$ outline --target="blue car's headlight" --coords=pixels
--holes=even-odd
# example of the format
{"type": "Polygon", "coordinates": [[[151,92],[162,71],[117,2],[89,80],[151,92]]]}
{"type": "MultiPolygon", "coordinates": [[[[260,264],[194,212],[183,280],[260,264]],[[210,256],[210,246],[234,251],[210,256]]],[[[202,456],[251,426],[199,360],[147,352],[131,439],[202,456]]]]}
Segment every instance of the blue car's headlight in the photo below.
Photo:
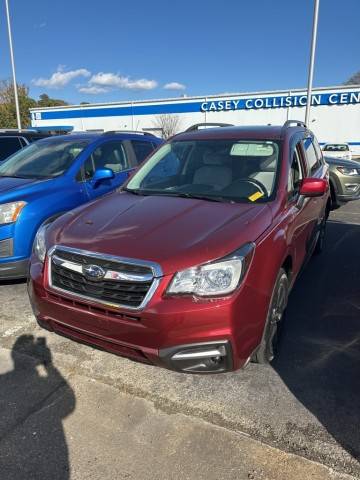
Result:
{"type": "Polygon", "coordinates": [[[2,204],[0,204],[0,224],[7,224],[16,222],[22,210],[25,206],[27,202],[21,201],[17,201],[15,202],[8,203],[2,204]]]}

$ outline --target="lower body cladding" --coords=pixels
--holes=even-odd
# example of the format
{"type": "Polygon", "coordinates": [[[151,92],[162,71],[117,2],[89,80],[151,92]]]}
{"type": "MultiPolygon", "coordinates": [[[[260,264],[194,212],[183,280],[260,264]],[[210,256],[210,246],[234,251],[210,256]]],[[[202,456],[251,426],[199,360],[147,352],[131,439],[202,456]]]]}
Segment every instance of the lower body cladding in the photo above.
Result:
{"type": "MultiPolygon", "coordinates": [[[[7,280],[23,278],[27,276],[29,261],[28,259],[19,259],[19,257],[14,257],[14,242],[13,238],[5,238],[0,240],[0,280],[7,280]]],[[[3,231],[2,233],[0,229],[0,238],[3,231]]],[[[9,230],[5,230],[5,234],[9,230]]]]}
{"type": "MultiPolygon", "coordinates": [[[[120,308],[108,308],[102,305],[64,294],[44,285],[43,276],[38,265],[31,265],[28,289],[34,313],[40,326],[54,332],[79,342],[88,344],[104,350],[142,362],[188,373],[219,373],[238,369],[247,363],[251,354],[260,342],[263,325],[249,324],[249,318],[245,314],[239,315],[239,292],[231,297],[222,299],[197,301],[190,297],[163,297],[165,286],[160,285],[148,305],[142,311],[133,311],[120,308]]],[[[256,303],[252,297],[243,292],[246,297],[256,313],[256,303]]],[[[249,311],[244,307],[243,312],[249,311]]]]}

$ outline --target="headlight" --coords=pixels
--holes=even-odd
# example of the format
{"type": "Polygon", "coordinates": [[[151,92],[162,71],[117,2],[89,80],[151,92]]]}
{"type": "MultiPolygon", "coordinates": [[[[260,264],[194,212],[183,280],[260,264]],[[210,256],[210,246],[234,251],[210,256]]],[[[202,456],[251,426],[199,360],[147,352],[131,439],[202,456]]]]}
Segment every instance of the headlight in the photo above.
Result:
{"type": "Polygon", "coordinates": [[[339,171],[344,175],[354,176],[355,175],[360,175],[360,167],[359,169],[355,168],[351,168],[339,166],[335,168],[339,171]]]}
{"type": "Polygon", "coordinates": [[[7,224],[16,222],[22,210],[25,206],[27,202],[21,201],[16,201],[18,202],[13,202],[0,205],[0,224],[7,224]]]}
{"type": "Polygon", "coordinates": [[[44,262],[47,251],[46,246],[45,237],[46,231],[50,224],[46,224],[48,225],[42,225],[37,232],[34,242],[33,250],[35,254],[42,263],[44,262]]]}
{"type": "Polygon", "coordinates": [[[246,272],[251,259],[255,244],[249,243],[233,254],[220,260],[210,263],[190,268],[176,273],[169,286],[167,292],[169,294],[191,294],[201,296],[213,296],[226,295],[233,292],[237,287],[246,272]]]}

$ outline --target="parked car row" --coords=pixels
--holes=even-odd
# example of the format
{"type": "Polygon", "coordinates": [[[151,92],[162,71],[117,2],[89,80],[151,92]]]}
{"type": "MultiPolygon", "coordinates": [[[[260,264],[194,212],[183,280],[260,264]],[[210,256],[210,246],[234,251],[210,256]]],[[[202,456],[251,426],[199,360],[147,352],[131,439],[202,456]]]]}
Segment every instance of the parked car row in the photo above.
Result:
{"type": "Polygon", "coordinates": [[[35,317],[43,328],[133,359],[183,372],[198,373],[224,372],[242,367],[251,360],[261,363],[271,362],[276,353],[289,294],[302,267],[311,254],[322,252],[329,212],[337,201],[357,198],[358,191],[350,191],[349,182],[360,184],[358,163],[332,159],[326,162],[316,138],[301,121],[287,121],[283,126],[203,128],[199,125],[164,142],[148,133],[130,132],[83,133],[45,138],[14,154],[0,166],[0,278],[24,277],[29,269],[28,290],[35,317]]]}

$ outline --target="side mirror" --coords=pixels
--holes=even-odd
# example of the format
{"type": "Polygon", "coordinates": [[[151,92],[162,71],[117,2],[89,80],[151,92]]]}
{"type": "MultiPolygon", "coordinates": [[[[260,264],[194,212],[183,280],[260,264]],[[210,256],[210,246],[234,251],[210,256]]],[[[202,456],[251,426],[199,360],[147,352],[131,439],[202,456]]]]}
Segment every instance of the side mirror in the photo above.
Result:
{"type": "Polygon", "coordinates": [[[106,168],[102,168],[104,169],[97,169],[94,174],[91,180],[94,186],[95,186],[102,181],[114,178],[114,173],[112,169],[106,168]]]}
{"type": "Polygon", "coordinates": [[[306,197],[319,197],[325,194],[329,187],[328,181],[326,179],[310,178],[306,178],[302,180],[300,187],[300,195],[306,197]]]}

